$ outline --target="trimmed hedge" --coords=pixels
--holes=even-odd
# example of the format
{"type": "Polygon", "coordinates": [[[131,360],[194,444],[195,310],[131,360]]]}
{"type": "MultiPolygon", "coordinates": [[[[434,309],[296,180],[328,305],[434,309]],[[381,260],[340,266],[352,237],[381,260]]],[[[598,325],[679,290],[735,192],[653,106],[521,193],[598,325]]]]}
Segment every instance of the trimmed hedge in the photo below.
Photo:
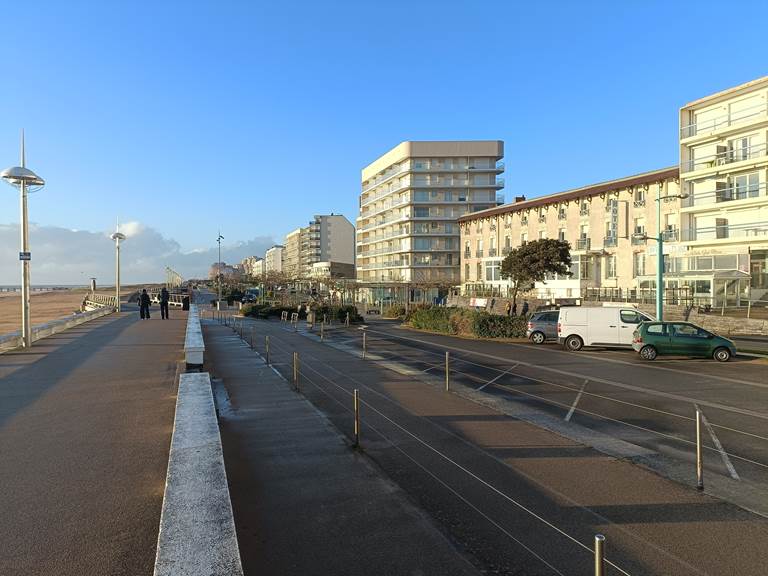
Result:
{"type": "MultiPolygon", "coordinates": [[[[289,318],[291,314],[297,312],[297,306],[274,306],[267,304],[254,304],[245,304],[241,309],[242,315],[265,319],[272,317],[280,317],[283,311],[288,312],[289,318]]],[[[356,307],[351,305],[337,307],[321,306],[315,309],[316,317],[316,321],[320,321],[325,313],[330,319],[340,322],[344,322],[348,311],[350,315],[350,322],[355,323],[362,322],[363,318],[359,314],[356,307]]],[[[300,319],[306,319],[306,309],[303,305],[298,315],[300,319]]]]}
{"type": "Polygon", "coordinates": [[[429,307],[431,308],[418,308],[410,312],[405,323],[415,328],[454,335],[462,335],[486,338],[524,338],[527,327],[527,319],[521,316],[511,317],[491,314],[487,312],[461,308],[429,307]]]}

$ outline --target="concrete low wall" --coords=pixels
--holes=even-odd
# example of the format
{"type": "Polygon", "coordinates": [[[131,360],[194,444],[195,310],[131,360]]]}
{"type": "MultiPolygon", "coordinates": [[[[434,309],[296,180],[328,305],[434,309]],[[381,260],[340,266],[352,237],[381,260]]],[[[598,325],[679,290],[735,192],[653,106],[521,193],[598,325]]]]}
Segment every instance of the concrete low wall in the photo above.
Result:
{"type": "MultiPolygon", "coordinates": [[[[99,308],[94,310],[79,313],[66,317],[38,325],[32,327],[32,340],[33,342],[97,318],[113,313],[115,309],[109,308],[99,308]]],[[[21,331],[17,331],[0,336],[0,353],[21,347],[23,342],[21,331]]]]}
{"type": "Polygon", "coordinates": [[[243,572],[240,557],[210,379],[209,373],[185,373],[180,376],[175,418],[160,525],[154,576],[242,576],[243,572]]]}
{"type": "MultiPolygon", "coordinates": [[[[740,318],[725,316],[721,316],[715,309],[708,314],[700,313],[695,308],[690,311],[687,321],[726,337],[743,335],[768,336],[768,320],[740,318]]],[[[684,320],[686,309],[682,306],[665,306],[664,311],[664,320],[684,320]]],[[[638,305],[638,309],[655,316],[656,311],[654,305],[644,305],[638,305]]]]}
{"type": "Polygon", "coordinates": [[[199,305],[191,304],[188,315],[184,347],[185,355],[185,360],[187,368],[198,368],[203,365],[205,348],[200,319],[199,305]]]}

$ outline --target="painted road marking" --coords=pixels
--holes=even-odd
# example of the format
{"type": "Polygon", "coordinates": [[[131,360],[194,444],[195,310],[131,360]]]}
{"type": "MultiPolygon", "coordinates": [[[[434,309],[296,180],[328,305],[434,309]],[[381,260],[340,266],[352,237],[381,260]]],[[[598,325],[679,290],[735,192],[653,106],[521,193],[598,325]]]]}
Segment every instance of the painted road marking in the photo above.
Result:
{"type": "Polygon", "coordinates": [[[702,419],[716,447],[720,454],[722,459],[732,478],[740,481],[740,477],[736,471],[729,457],[715,433],[713,428],[702,411],[701,414],[702,419]]]}
{"type": "Polygon", "coordinates": [[[570,421],[571,418],[581,397],[588,382],[589,381],[585,379],[569,411],[565,417],[565,421],[570,421]]]}
{"type": "Polygon", "coordinates": [[[514,365],[491,380],[487,382],[475,390],[477,391],[481,391],[481,390],[497,381],[500,378],[508,373],[519,365],[519,363],[515,363],[514,365]]]}

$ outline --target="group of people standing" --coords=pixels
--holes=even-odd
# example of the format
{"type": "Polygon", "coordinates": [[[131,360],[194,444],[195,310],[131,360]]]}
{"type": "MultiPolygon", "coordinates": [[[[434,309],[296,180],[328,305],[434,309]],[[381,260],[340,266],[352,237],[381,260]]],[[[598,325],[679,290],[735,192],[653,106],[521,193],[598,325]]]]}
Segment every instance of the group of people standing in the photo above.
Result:
{"type": "MultiPolygon", "coordinates": [[[[150,319],[150,311],[151,299],[146,289],[143,289],[139,299],[140,319],[150,319]]],[[[168,319],[169,315],[169,292],[164,286],[160,292],[159,300],[162,319],[168,319]]]]}
{"type": "MultiPolygon", "coordinates": [[[[507,316],[517,316],[517,301],[513,304],[507,302],[505,309],[507,316]]],[[[523,316],[527,316],[529,309],[529,305],[526,299],[523,303],[521,314],[523,316]]]]}

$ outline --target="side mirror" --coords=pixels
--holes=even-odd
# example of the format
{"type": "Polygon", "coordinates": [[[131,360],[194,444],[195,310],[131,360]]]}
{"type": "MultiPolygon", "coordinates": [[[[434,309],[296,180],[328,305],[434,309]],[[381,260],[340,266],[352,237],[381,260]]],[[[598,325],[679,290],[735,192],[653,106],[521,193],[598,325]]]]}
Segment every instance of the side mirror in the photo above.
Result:
{"type": "Polygon", "coordinates": [[[714,335],[710,333],[710,334],[707,335],[707,339],[714,339],[714,335]]]}

